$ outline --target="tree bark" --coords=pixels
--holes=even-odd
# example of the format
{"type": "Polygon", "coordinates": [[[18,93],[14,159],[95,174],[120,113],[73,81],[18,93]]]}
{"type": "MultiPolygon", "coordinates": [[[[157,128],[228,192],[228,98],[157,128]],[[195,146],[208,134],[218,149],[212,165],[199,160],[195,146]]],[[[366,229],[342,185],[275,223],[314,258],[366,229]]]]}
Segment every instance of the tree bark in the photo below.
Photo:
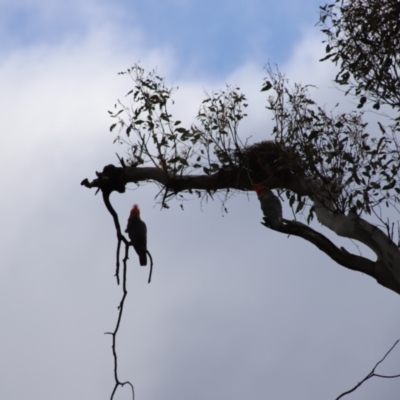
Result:
{"type": "MultiPolygon", "coordinates": [[[[353,214],[345,215],[332,212],[318,200],[314,194],[320,184],[314,180],[296,179],[286,181],[273,177],[267,181],[270,189],[288,189],[302,196],[307,196],[314,202],[315,212],[320,223],[340,236],[359,241],[374,251],[377,257],[375,261],[356,255],[352,254],[343,248],[339,248],[331,241],[323,235],[308,226],[297,221],[284,220],[282,227],[276,230],[283,233],[298,236],[312,243],[337,263],[347,268],[364,273],[376,279],[379,284],[400,294],[400,250],[387,235],[376,226],[353,214]]],[[[154,181],[163,186],[169,192],[176,194],[182,191],[199,190],[211,192],[226,189],[234,189],[242,191],[252,190],[252,183],[245,172],[235,168],[226,168],[209,175],[174,175],[156,167],[117,167],[113,165],[108,165],[101,172],[96,172],[97,178],[92,181],[85,179],[81,182],[83,186],[109,192],[116,191],[123,193],[128,183],[146,181],[154,181]]]]}

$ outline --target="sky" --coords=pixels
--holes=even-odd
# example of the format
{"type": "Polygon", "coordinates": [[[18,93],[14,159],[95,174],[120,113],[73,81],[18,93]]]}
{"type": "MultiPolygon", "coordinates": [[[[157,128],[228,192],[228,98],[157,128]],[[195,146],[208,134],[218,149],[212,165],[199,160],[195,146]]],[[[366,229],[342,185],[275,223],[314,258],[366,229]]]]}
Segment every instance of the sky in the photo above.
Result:
{"type": "MultiPolygon", "coordinates": [[[[273,122],[265,107],[266,95],[260,92],[266,63],[277,64],[291,81],[317,85],[313,96],[322,104],[330,105],[341,99],[341,93],[332,87],[335,66],[317,61],[325,54],[317,23],[319,1],[275,1],[119,0],[58,1],[0,0],[0,109],[2,125],[0,149],[1,187],[0,319],[0,398],[5,400],[36,399],[48,400],[109,399],[114,383],[110,335],[103,334],[114,329],[122,290],[114,279],[116,239],[113,223],[99,195],[79,185],[84,178],[92,179],[106,164],[118,164],[116,153],[125,156],[127,149],[114,143],[107,111],[131,89],[132,81],[118,73],[139,62],[147,69],[155,68],[170,83],[178,87],[174,112],[185,124],[191,124],[205,93],[223,88],[226,82],[240,86],[249,99],[249,116],[242,126],[242,135],[254,141],[271,138],[273,122]]],[[[161,210],[154,200],[158,188],[150,183],[137,189],[131,185],[124,195],[114,193],[111,199],[124,225],[133,202],[139,204],[148,229],[148,244],[154,260],[153,282],[147,285],[148,268],[140,268],[135,254],[131,254],[128,271],[128,294],[117,342],[120,379],[132,381],[137,400],[207,399],[300,400],[333,399],[359,382],[400,336],[399,297],[364,275],[343,269],[307,242],[265,229],[260,223],[262,215],[256,195],[239,194],[227,203],[228,213],[223,214],[219,200],[203,204],[195,200],[186,202],[182,211],[178,202],[171,202],[169,210],[161,210]]],[[[350,396],[349,400],[399,399],[400,380],[371,379],[350,396]]],[[[400,347],[377,370],[383,374],[400,374],[400,347]]],[[[336,243],[357,254],[358,250],[354,243],[330,236],[336,243]]],[[[130,399],[129,390],[119,388],[115,400],[130,399]]],[[[291,218],[289,207],[284,203],[284,217],[291,218]]]]}

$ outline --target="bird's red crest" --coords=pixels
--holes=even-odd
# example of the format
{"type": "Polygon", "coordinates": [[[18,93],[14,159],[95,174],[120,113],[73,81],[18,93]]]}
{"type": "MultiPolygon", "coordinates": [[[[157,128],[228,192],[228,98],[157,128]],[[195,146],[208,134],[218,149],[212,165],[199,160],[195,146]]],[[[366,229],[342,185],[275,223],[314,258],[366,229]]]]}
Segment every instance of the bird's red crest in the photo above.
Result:
{"type": "Polygon", "coordinates": [[[140,210],[137,204],[134,204],[132,208],[130,213],[130,217],[140,218],[140,210]]]}
{"type": "Polygon", "coordinates": [[[261,184],[255,184],[257,185],[253,185],[252,189],[256,192],[258,196],[262,195],[265,190],[267,189],[266,186],[265,186],[261,184]]]}

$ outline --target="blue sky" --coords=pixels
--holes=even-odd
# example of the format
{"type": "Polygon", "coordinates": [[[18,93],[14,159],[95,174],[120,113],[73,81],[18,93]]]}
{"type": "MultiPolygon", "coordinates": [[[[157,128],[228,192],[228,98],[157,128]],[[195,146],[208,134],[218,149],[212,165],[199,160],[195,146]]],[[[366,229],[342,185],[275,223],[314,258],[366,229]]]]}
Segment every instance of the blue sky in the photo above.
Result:
{"type": "MultiPolygon", "coordinates": [[[[108,130],[111,123],[107,111],[132,88],[130,79],[116,74],[139,61],[147,69],[158,67],[159,74],[178,87],[174,111],[184,124],[190,125],[205,94],[230,84],[239,85],[249,98],[249,117],[243,122],[241,133],[253,141],[270,138],[273,122],[265,109],[265,94],[260,92],[266,62],[277,63],[292,81],[316,84],[315,97],[322,105],[335,104],[342,96],[331,84],[336,69],[328,63],[318,63],[324,51],[317,23],[319,1],[107,1],[0,1],[0,110],[2,125],[0,155],[3,194],[1,198],[0,313],[2,320],[0,347],[0,398],[57,400],[109,398],[113,383],[110,337],[103,334],[114,327],[121,292],[114,279],[115,231],[100,197],[79,185],[83,178],[93,179],[106,164],[117,163],[116,152],[123,156],[127,149],[112,144],[114,137],[108,130]]],[[[220,203],[187,202],[183,212],[176,201],[171,203],[171,209],[161,211],[154,201],[158,189],[150,183],[136,191],[133,186],[123,195],[113,194],[112,200],[123,225],[133,203],[139,203],[148,229],[149,246],[155,261],[152,284],[147,286],[147,269],[139,268],[133,255],[129,261],[128,296],[118,344],[121,377],[135,384],[137,400],[208,399],[331,400],[360,381],[400,336],[398,297],[367,277],[340,267],[309,244],[297,238],[288,238],[261,227],[261,211],[256,196],[239,195],[228,202],[228,214],[222,216],[220,203]]],[[[399,380],[374,380],[352,395],[351,400],[398,400],[399,380]]],[[[386,373],[399,373],[398,351],[382,367],[386,373]]],[[[331,240],[358,254],[355,244],[331,235],[331,240]]],[[[284,203],[284,216],[291,218],[289,207],[284,203]]],[[[122,389],[117,399],[130,398],[122,389]]]]}
{"type": "Polygon", "coordinates": [[[83,7],[77,2],[60,2],[54,1],[32,2],[7,2],[1,6],[2,16],[2,41],[8,50],[40,44],[57,46],[72,37],[78,40],[97,23],[104,23],[104,19],[117,26],[120,34],[118,39],[119,45],[129,48],[132,32],[140,32],[142,45],[149,48],[164,47],[172,49],[176,62],[196,75],[223,77],[240,65],[250,60],[263,65],[269,60],[278,63],[285,62],[305,28],[317,23],[319,1],[303,2],[288,0],[278,2],[253,0],[243,1],[159,1],[150,1],[120,1],[112,4],[105,1],[88,1],[83,7]]]}

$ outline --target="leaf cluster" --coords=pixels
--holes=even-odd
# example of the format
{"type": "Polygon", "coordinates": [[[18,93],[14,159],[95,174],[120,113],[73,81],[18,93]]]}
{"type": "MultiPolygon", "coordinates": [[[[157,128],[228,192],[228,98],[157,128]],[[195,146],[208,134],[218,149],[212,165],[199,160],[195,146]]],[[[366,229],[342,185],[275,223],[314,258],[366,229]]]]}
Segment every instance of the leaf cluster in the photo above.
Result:
{"type": "Polygon", "coordinates": [[[374,103],[373,108],[378,110],[382,103],[388,104],[398,110],[400,106],[400,2],[396,0],[335,0],[333,3],[320,7],[320,18],[319,23],[322,27],[322,32],[327,36],[326,55],[321,61],[329,59],[340,66],[339,72],[336,76],[335,82],[340,85],[350,86],[347,92],[352,91],[359,99],[358,108],[362,108],[368,99],[374,103]]]}
{"type": "MultiPolygon", "coordinates": [[[[296,154],[305,177],[319,181],[324,191],[314,193],[314,197],[321,201],[334,212],[345,213],[351,210],[359,214],[372,212],[373,208],[383,203],[394,205],[399,202],[398,197],[400,193],[399,166],[399,156],[397,143],[393,137],[389,137],[383,127],[380,137],[375,137],[366,131],[368,125],[363,122],[363,113],[358,111],[349,113],[328,112],[317,104],[310,96],[309,90],[310,86],[295,85],[291,88],[288,81],[280,72],[268,67],[264,87],[272,89],[274,93],[269,97],[267,108],[273,112],[275,122],[274,133],[276,142],[282,144],[287,150],[296,154]]],[[[290,206],[296,206],[294,211],[299,212],[307,203],[290,192],[286,192],[290,206]]],[[[312,219],[312,207],[307,218],[312,219]]]]}
{"type": "Polygon", "coordinates": [[[111,117],[118,120],[110,126],[110,132],[119,126],[119,132],[115,141],[128,144],[130,149],[128,164],[133,166],[150,165],[163,169],[168,176],[180,176],[197,171],[208,175],[219,171],[223,168],[229,166],[233,167],[238,159],[237,153],[244,147],[238,135],[239,124],[247,115],[244,110],[248,106],[245,96],[241,93],[239,88],[228,87],[216,93],[206,94],[205,100],[201,103],[195,122],[189,127],[184,127],[181,121],[173,118],[170,109],[174,103],[172,97],[174,92],[177,88],[168,87],[164,79],[157,75],[155,70],[147,72],[138,64],[124,72],[120,73],[129,75],[134,83],[134,87],[127,93],[128,103],[119,101],[115,104],[115,112],[109,111],[111,117]]]}
{"type": "MultiPolygon", "coordinates": [[[[269,67],[261,91],[273,90],[273,95],[269,96],[267,108],[272,111],[275,124],[273,131],[275,142],[263,142],[250,146],[239,137],[239,124],[246,116],[247,100],[238,87],[227,86],[224,90],[206,96],[200,107],[194,124],[185,128],[181,121],[173,118],[170,109],[174,103],[172,99],[175,88],[167,87],[164,80],[153,71],[146,73],[142,67],[136,65],[124,73],[132,78],[135,87],[127,93],[128,105],[119,101],[115,106],[115,112],[108,112],[118,121],[111,125],[110,130],[120,127],[116,141],[128,143],[130,151],[129,162],[131,166],[152,165],[164,171],[167,178],[196,173],[206,175],[232,170],[247,174],[249,182],[266,182],[273,177],[283,182],[298,176],[319,183],[322,190],[315,191],[313,196],[334,212],[346,213],[351,210],[359,215],[363,213],[369,214],[382,203],[396,207],[399,202],[400,186],[399,174],[400,164],[400,146],[394,135],[390,136],[382,124],[378,123],[381,132],[380,136],[369,134],[362,110],[344,114],[336,111],[328,112],[310,97],[310,87],[296,84],[292,87],[280,72],[269,67]]],[[[286,195],[295,214],[308,210],[308,220],[313,219],[313,206],[308,200],[286,189],[286,195]]],[[[163,203],[177,194],[164,189],[163,203]]],[[[212,195],[208,191],[204,196],[212,195]]]]}

